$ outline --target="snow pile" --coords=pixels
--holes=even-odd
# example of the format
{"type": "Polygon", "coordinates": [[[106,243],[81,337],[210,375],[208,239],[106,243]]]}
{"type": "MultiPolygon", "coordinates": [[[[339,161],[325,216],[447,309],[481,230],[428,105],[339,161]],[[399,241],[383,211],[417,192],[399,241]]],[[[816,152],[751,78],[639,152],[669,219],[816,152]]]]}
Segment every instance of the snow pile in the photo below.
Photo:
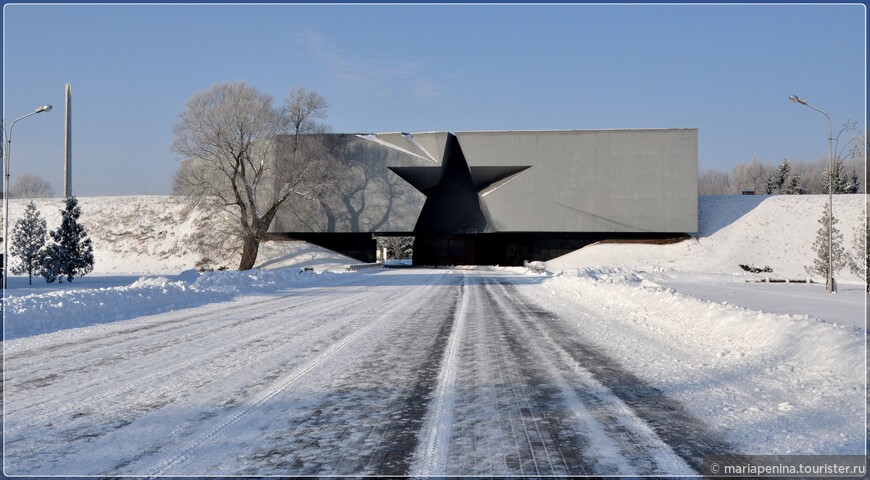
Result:
{"type": "Polygon", "coordinates": [[[666,335],[689,347],[698,347],[721,356],[727,355],[750,358],[757,356],[799,363],[808,371],[851,378],[861,381],[864,370],[863,362],[854,360],[863,358],[865,337],[863,328],[820,321],[807,315],[789,315],[765,313],[722,302],[705,301],[644,280],[631,271],[613,268],[605,269],[584,269],[572,274],[565,274],[551,280],[546,284],[551,288],[558,284],[561,290],[571,290],[605,307],[632,305],[637,309],[639,319],[635,323],[650,331],[666,335]]]}
{"type": "Polygon", "coordinates": [[[346,273],[308,271],[303,273],[297,269],[287,269],[207,272],[201,275],[191,269],[172,279],[165,277],[142,277],[129,285],[109,287],[63,290],[16,295],[14,290],[7,291],[6,300],[5,334],[6,340],[73,328],[105,323],[228,300],[240,295],[265,294],[288,288],[318,284],[326,280],[344,277],[346,273]]]}
{"type": "Polygon", "coordinates": [[[636,273],[630,270],[621,268],[608,268],[583,268],[576,271],[573,276],[590,279],[601,282],[615,284],[640,285],[642,280],[636,273]]]}
{"type": "MultiPolygon", "coordinates": [[[[743,273],[740,264],[762,268],[768,266],[774,271],[769,276],[776,278],[805,279],[806,273],[804,267],[811,264],[815,256],[812,247],[828,195],[787,195],[767,196],[717,195],[699,197],[699,233],[691,240],[669,245],[617,244],[595,244],[547,262],[548,269],[553,272],[600,266],[643,267],[665,267],[687,272],[743,273]]],[[[864,226],[865,208],[865,195],[834,195],[834,215],[839,221],[837,226],[843,235],[846,252],[854,252],[853,237],[864,226]]],[[[861,283],[860,279],[847,270],[837,273],[840,283],[861,283]]]]}
{"type": "Polygon", "coordinates": [[[300,268],[307,267],[322,270],[334,270],[341,269],[350,264],[357,264],[361,262],[328,249],[302,241],[283,241],[281,242],[266,242],[261,244],[258,256],[258,263],[255,268],[268,269],[276,269],[289,267],[300,268]]]}
{"type": "Polygon", "coordinates": [[[198,288],[210,292],[217,292],[234,295],[251,294],[276,291],[291,286],[297,287],[317,282],[327,278],[342,277],[348,274],[347,272],[324,271],[320,272],[310,271],[302,271],[292,268],[284,268],[271,270],[259,269],[244,271],[230,271],[206,272],[200,275],[192,285],[198,288]]]}

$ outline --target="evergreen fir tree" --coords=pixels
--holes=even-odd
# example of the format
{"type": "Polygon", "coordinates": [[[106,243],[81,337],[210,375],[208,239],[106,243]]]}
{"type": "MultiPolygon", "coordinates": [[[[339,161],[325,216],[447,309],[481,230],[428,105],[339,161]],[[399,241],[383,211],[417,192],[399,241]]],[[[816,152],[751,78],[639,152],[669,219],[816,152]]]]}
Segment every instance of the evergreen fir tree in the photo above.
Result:
{"type": "Polygon", "coordinates": [[[19,262],[10,269],[15,274],[27,274],[31,285],[33,274],[41,274],[41,255],[46,239],[46,221],[40,215],[33,200],[27,206],[23,216],[17,220],[13,230],[10,254],[19,258],[19,262]]]}
{"type": "Polygon", "coordinates": [[[60,275],[60,265],[59,260],[60,256],[59,251],[60,247],[56,244],[49,244],[41,251],[38,260],[39,264],[38,267],[39,274],[44,278],[47,283],[53,283],[60,275]]]}
{"type": "Polygon", "coordinates": [[[65,207],[62,211],[62,220],[58,229],[50,233],[54,243],[46,248],[46,253],[43,265],[48,275],[46,279],[54,272],[62,279],[66,277],[67,281],[72,282],[75,276],[83,276],[92,270],[94,261],[92,245],[83,226],[77,222],[81,214],[76,197],[67,197],[65,207]]]}
{"type": "Polygon", "coordinates": [[[778,184],[777,173],[775,172],[769,176],[767,182],[765,192],[767,194],[778,194],[778,184]]]}
{"type": "Polygon", "coordinates": [[[854,194],[859,192],[860,184],[859,177],[858,179],[857,169],[853,166],[850,174],[848,183],[846,187],[846,192],[844,193],[850,194],[854,194]]]}
{"type": "Polygon", "coordinates": [[[786,194],[793,194],[797,195],[805,193],[805,190],[802,186],[800,182],[800,177],[795,174],[791,174],[786,180],[782,188],[781,193],[786,194]]]}
{"type": "MultiPolygon", "coordinates": [[[[804,267],[807,273],[821,276],[828,278],[829,241],[828,234],[828,220],[830,212],[830,206],[826,201],[823,216],[817,221],[821,226],[818,231],[814,242],[812,248],[816,255],[812,265],[804,267]]],[[[841,270],[846,266],[847,260],[843,245],[843,236],[836,226],[838,221],[835,216],[831,221],[832,229],[832,262],[833,273],[841,270]]]]}
{"type": "Polygon", "coordinates": [[[768,177],[766,191],[767,194],[779,194],[782,187],[785,181],[785,174],[791,169],[786,160],[784,160],[772,174],[768,177]]]}
{"type": "Polygon", "coordinates": [[[766,190],[766,194],[798,194],[803,193],[803,189],[800,185],[800,177],[793,172],[787,160],[788,159],[784,159],[774,172],[768,178],[766,190]]]}
{"type": "MultiPolygon", "coordinates": [[[[851,180],[845,169],[841,159],[837,158],[833,164],[833,178],[830,183],[833,188],[833,194],[837,194],[854,193],[849,191],[850,189],[851,180]]],[[[824,188],[824,193],[828,193],[829,187],[829,170],[825,170],[823,177],[825,181],[824,188]]],[[[854,180],[857,184],[857,173],[854,180]]]]}

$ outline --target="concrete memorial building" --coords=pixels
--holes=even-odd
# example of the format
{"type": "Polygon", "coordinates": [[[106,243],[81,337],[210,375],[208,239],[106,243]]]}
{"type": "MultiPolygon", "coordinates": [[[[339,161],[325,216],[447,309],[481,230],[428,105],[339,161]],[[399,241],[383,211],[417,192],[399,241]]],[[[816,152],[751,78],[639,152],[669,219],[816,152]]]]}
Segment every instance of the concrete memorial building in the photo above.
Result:
{"type": "Polygon", "coordinates": [[[636,129],[614,130],[437,132],[326,135],[328,147],[342,167],[340,186],[314,204],[285,206],[272,225],[273,237],[303,239],[366,261],[374,260],[376,236],[414,236],[414,264],[419,265],[486,264],[499,265],[522,265],[524,261],[551,259],[600,240],[665,241],[683,237],[698,230],[697,187],[697,129],[636,129]]]}

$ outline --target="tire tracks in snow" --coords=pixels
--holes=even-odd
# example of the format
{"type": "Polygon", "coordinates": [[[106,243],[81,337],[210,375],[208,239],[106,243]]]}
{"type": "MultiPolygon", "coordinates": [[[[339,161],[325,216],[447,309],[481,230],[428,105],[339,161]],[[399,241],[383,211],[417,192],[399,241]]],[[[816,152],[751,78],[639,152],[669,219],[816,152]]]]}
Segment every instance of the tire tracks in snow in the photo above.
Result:
{"type": "Polygon", "coordinates": [[[322,352],[313,359],[283,377],[266,389],[262,390],[240,408],[208,431],[187,444],[181,452],[160,464],[152,475],[163,476],[170,469],[184,462],[201,447],[209,442],[233,424],[249,414],[252,410],[268,401],[299,380],[307,374],[327,361],[339,351],[364,334],[367,329],[361,328],[345,337],[322,352]]]}
{"type": "MultiPolygon", "coordinates": [[[[210,429],[191,438],[178,448],[179,452],[162,461],[147,471],[147,475],[152,476],[173,475],[173,471],[193,458],[209,444],[219,440],[219,437],[259,408],[264,407],[273,399],[308,376],[326,369],[330,363],[343,355],[356,355],[349,352],[348,347],[354,345],[390,320],[394,310],[402,305],[401,299],[392,298],[375,306],[366,312],[358,312],[357,316],[363,319],[355,329],[342,337],[301,365],[292,369],[249,398],[210,429]]],[[[413,293],[401,298],[410,301],[426,293],[429,285],[420,285],[413,288],[413,293]]],[[[173,436],[178,438],[183,432],[177,428],[173,436]]],[[[372,289],[377,294],[377,289],[372,289]]]]}
{"type": "MultiPolygon", "coordinates": [[[[432,394],[435,388],[443,354],[453,331],[456,315],[457,302],[452,297],[453,303],[448,305],[448,314],[441,323],[431,345],[425,353],[423,362],[413,368],[417,373],[412,383],[395,402],[397,406],[395,409],[385,409],[381,414],[381,419],[389,418],[382,437],[369,457],[363,470],[378,476],[407,476],[411,467],[411,456],[417,447],[419,436],[432,394]]],[[[461,285],[455,295],[461,298],[461,285]]]]}
{"type": "MultiPolygon", "coordinates": [[[[121,463],[129,464],[159,452],[165,446],[161,443],[137,449],[135,440],[137,433],[125,433],[137,428],[147,435],[155,428],[168,430],[169,426],[159,413],[147,415],[151,411],[170,406],[175,409],[202,408],[197,400],[190,406],[190,399],[202,391],[201,384],[205,382],[212,397],[221,392],[208,383],[223,378],[228,379],[241,369],[280,355],[302,355],[307,348],[323,349],[316,343],[331,342],[334,334],[343,335],[351,328],[352,312],[360,301],[371,302],[380,294],[376,289],[355,287],[351,290],[339,292],[303,303],[308,307],[293,316],[310,315],[304,321],[293,323],[279,317],[271,319],[276,325],[264,332],[256,323],[246,324],[241,331],[254,330],[253,334],[245,336],[226,336],[230,343],[226,348],[207,350],[200,348],[184,355],[190,359],[190,366],[170,363],[150,377],[153,382],[142,382],[143,392],[127,396],[114,389],[103,392],[104,401],[115,396],[119,399],[104,404],[106,408],[94,411],[94,415],[77,416],[25,432],[24,442],[7,443],[6,455],[19,464],[50,465],[53,457],[82,448],[78,456],[88,457],[96,453],[97,462],[80,462],[100,472],[115,471],[109,467],[95,467],[105,459],[98,455],[98,444],[131,452],[121,463]],[[331,312],[328,322],[313,313],[331,312]],[[142,394],[162,402],[155,405],[149,400],[142,400],[142,394]],[[42,440],[38,444],[26,439],[35,435],[42,440]],[[234,356],[220,356],[229,349],[233,351],[234,356]],[[176,408],[175,402],[185,404],[176,408]],[[294,331],[302,333],[292,337],[294,331]]],[[[233,407],[214,403],[214,407],[176,426],[164,439],[170,440],[186,433],[187,428],[209,420],[222,410],[233,407]]],[[[273,305],[270,310],[275,316],[301,305],[273,305]]],[[[150,371],[156,363],[139,360],[133,367],[150,371]]],[[[59,413],[71,413],[72,405],[59,413]]],[[[209,311],[204,316],[214,319],[213,312],[209,311]]],[[[257,310],[255,305],[248,305],[249,309],[257,310]]],[[[229,343],[225,339],[217,345],[229,343]]]]}
{"type": "MultiPolygon", "coordinates": [[[[563,435],[561,412],[548,407],[541,399],[543,382],[537,381],[527,365],[532,358],[526,351],[517,351],[520,343],[512,331],[506,328],[507,312],[500,311],[486,287],[487,281],[480,288],[479,294],[483,297],[483,305],[489,314],[484,322],[485,341],[488,345],[489,356],[494,362],[495,371],[493,383],[497,392],[495,400],[513,439],[515,450],[505,472],[518,469],[521,475],[547,475],[588,474],[591,470],[583,457],[571,453],[581,451],[589,442],[579,441],[572,435],[563,435]]],[[[552,402],[555,395],[551,390],[543,396],[546,402],[552,402]]]]}
{"type": "MultiPolygon", "coordinates": [[[[501,311],[487,294],[485,277],[470,274],[463,283],[461,303],[448,344],[444,352],[438,381],[413,459],[410,476],[421,477],[467,474],[494,476],[507,475],[539,476],[560,475],[590,471],[582,466],[571,470],[550,423],[553,419],[534,401],[528,376],[520,364],[528,359],[520,356],[508,346],[514,339],[502,323],[508,312],[501,311]]],[[[577,459],[570,465],[578,467],[577,459]]]]}
{"type": "MultiPolygon", "coordinates": [[[[143,376],[131,371],[131,376],[136,377],[131,381],[113,386],[109,389],[95,392],[92,385],[85,384],[77,390],[66,392],[60,404],[55,406],[50,411],[40,414],[27,416],[27,423],[7,428],[7,433],[11,433],[23,428],[30,428],[50,418],[59,416],[74,410],[81,410],[101,400],[120,395],[147,384],[161,377],[169,376],[186,369],[202,359],[194,351],[189,354],[174,358],[174,362],[166,368],[159,369],[143,376]]],[[[49,399],[29,403],[13,413],[20,415],[27,411],[41,406],[47,403],[58,402],[58,399],[49,399]]],[[[150,353],[157,353],[161,350],[183,343],[197,337],[196,333],[190,336],[163,343],[160,349],[150,353]]],[[[56,377],[74,373],[87,373],[93,365],[87,365],[79,368],[58,372],[53,371],[50,375],[56,377]]],[[[254,322],[269,318],[279,311],[285,310],[283,307],[263,312],[254,317],[247,320],[254,322]]],[[[239,346],[235,344],[210,351],[211,357],[220,357],[239,346]]],[[[240,342],[250,342],[278,330],[277,327],[265,333],[260,332],[241,338],[240,342]]],[[[232,323],[209,331],[209,335],[221,334],[225,330],[239,326],[243,321],[232,323]]],[[[135,349],[131,349],[124,359],[129,358],[140,352],[135,349]]],[[[226,314],[211,320],[219,320],[227,316],[226,314]]],[[[105,362],[101,361],[96,362],[98,366],[105,362]]],[[[49,385],[39,385],[44,387],[49,385]]]]}
{"type": "Polygon", "coordinates": [[[453,327],[460,291],[454,276],[445,276],[426,291],[426,302],[406,297],[401,308],[387,327],[368,337],[358,345],[359,355],[342,368],[328,385],[314,388],[325,392],[307,400],[305,406],[277,413],[282,419],[287,418],[278,429],[271,429],[265,444],[239,462],[247,466],[241,473],[255,475],[407,475],[410,461],[437,377],[443,353],[453,327]]]}
{"type": "Polygon", "coordinates": [[[649,386],[620,371],[608,357],[598,356],[579,362],[587,350],[570,350],[576,342],[569,332],[550,331],[540,324],[554,320],[550,313],[524,305],[514,288],[502,280],[471,276],[463,283],[461,304],[442,360],[439,377],[411,465],[410,474],[416,477],[462,474],[544,476],[587,475],[694,475],[704,454],[727,452],[722,443],[713,441],[696,420],[683,416],[674,401],[660,395],[650,398],[649,386]],[[644,406],[623,397],[634,391],[660,406],[644,406]],[[606,386],[597,379],[596,368],[615,373],[606,386]],[[676,412],[677,418],[668,420],[663,411],[676,412]],[[691,437],[698,433],[706,449],[691,437]],[[662,409],[654,416],[649,410],[662,409]]]}
{"type": "Polygon", "coordinates": [[[686,467],[702,472],[704,455],[721,455],[734,451],[730,445],[712,436],[704,425],[680,404],[626,370],[599,349],[585,344],[572,332],[560,328],[561,320],[553,313],[521,301],[522,295],[508,282],[501,280],[497,282],[502,292],[499,297],[520,315],[515,318],[518,325],[530,332],[529,337],[536,336],[556,348],[550,348],[552,360],[570,367],[575,376],[579,376],[583,389],[574,388],[577,398],[597,411],[608,412],[612,421],[607,421],[607,415],[599,416],[606,430],[617,438],[621,437],[620,445],[627,458],[644,470],[641,474],[674,474],[686,467]],[[682,462],[676,461],[672,456],[677,456],[682,462]]]}
{"type": "MultiPolygon", "coordinates": [[[[75,356],[85,354],[90,355],[100,350],[117,348],[127,343],[134,343],[143,338],[169,333],[179,329],[195,328],[204,321],[213,321],[214,317],[204,317],[197,307],[180,311],[152,314],[147,317],[161,316],[167,314],[178,314],[170,318],[157,323],[147,323],[111,331],[108,338],[104,335],[86,337],[78,341],[70,342],[56,343],[15,353],[8,353],[5,359],[6,362],[22,359],[31,359],[38,363],[43,363],[48,360],[63,360],[69,363],[75,363],[75,356]],[[62,355],[66,349],[81,349],[69,355],[62,355]],[[60,353],[55,357],[45,355],[60,353]],[[97,346],[89,346],[95,342],[97,346]],[[144,335],[134,335],[140,333],[144,335]]],[[[252,304],[246,303],[241,305],[228,306],[219,312],[220,318],[229,317],[252,308],[252,304]]],[[[279,297],[258,302],[258,306],[265,304],[279,303],[296,294],[290,294],[279,297]]],[[[107,328],[114,327],[111,323],[98,325],[107,328]]],[[[12,349],[16,348],[13,343],[12,349]]]]}
{"type": "Polygon", "coordinates": [[[489,288],[490,279],[484,278],[475,291],[476,305],[473,325],[477,328],[476,337],[468,341],[486,346],[466,360],[468,372],[464,380],[463,401],[459,403],[459,425],[456,435],[456,447],[452,448],[449,474],[468,473],[496,475],[561,476],[576,474],[588,474],[593,471],[588,460],[580,454],[591,443],[586,437],[574,434],[579,425],[573,423],[567,429],[562,426],[571,423],[563,418],[565,411],[554,406],[558,401],[558,393],[529,365],[538,362],[523,346],[531,341],[515,329],[509,328],[511,312],[502,308],[495,300],[489,288]],[[486,398],[477,398],[475,390],[487,390],[486,398]],[[482,439],[486,442],[482,451],[476,446],[482,439]],[[489,438],[497,439],[496,443],[488,442],[489,438]],[[504,458],[503,462],[495,463],[497,458],[504,458]]]}
{"type": "Polygon", "coordinates": [[[410,474],[416,477],[443,475],[447,468],[447,458],[452,429],[459,350],[469,306],[469,288],[464,277],[460,284],[460,306],[456,313],[454,324],[445,348],[441,362],[437,385],[419,436],[419,440],[410,469],[410,474]]]}
{"type": "MultiPolygon", "coordinates": [[[[263,331],[256,328],[256,322],[263,320],[274,320],[275,313],[280,313],[314,304],[319,300],[314,299],[298,304],[288,306],[275,303],[280,300],[286,301],[294,295],[287,295],[268,303],[269,309],[256,308],[257,316],[236,322],[226,328],[237,327],[243,324],[247,330],[253,330],[253,333],[240,337],[234,337],[234,342],[209,351],[207,357],[202,357],[200,352],[193,350],[174,358],[172,363],[144,375],[134,371],[130,372],[131,380],[101,391],[86,387],[57,399],[52,399],[27,405],[22,409],[12,412],[15,417],[24,418],[22,422],[7,422],[6,433],[8,440],[10,435],[25,429],[30,431],[44,422],[59,418],[72,412],[83,417],[89,407],[102,401],[121,396],[143,386],[158,385],[164,387],[157,391],[150,389],[151,397],[160,397],[160,392],[178,392],[178,388],[173,388],[170,384],[187,383],[178,381],[193,374],[199,382],[207,379],[190,367],[203,363],[213,363],[208,359],[217,359],[226,360],[228,353],[246,351],[248,346],[263,339],[274,339],[276,333],[286,330],[289,326],[277,322],[273,327],[263,331]],[[29,410],[50,402],[58,403],[42,413],[32,414],[24,414],[29,410]],[[166,377],[172,382],[157,382],[166,377]]],[[[234,308],[231,313],[201,319],[197,324],[218,321],[238,314],[234,308]]],[[[333,302],[321,303],[322,308],[351,303],[346,297],[339,297],[333,302]]],[[[296,329],[308,328],[309,325],[317,323],[317,319],[309,318],[291,326],[296,329]]],[[[259,345],[265,353],[281,346],[277,340],[268,345],[259,345]]],[[[219,370],[216,374],[225,376],[245,366],[241,363],[230,370],[219,370]]],[[[183,342],[162,342],[155,342],[163,347],[159,350],[171,348],[183,342]]],[[[223,335],[224,328],[209,329],[208,336],[223,335]]],[[[186,339],[201,339],[195,333],[186,339]]],[[[93,423],[94,418],[87,418],[88,423],[93,423]]],[[[138,414],[148,413],[146,409],[138,414]]],[[[317,328],[326,328],[323,324],[317,328]]],[[[108,413],[102,410],[101,415],[108,413]]],[[[374,292],[366,295],[373,296],[374,292]]]]}

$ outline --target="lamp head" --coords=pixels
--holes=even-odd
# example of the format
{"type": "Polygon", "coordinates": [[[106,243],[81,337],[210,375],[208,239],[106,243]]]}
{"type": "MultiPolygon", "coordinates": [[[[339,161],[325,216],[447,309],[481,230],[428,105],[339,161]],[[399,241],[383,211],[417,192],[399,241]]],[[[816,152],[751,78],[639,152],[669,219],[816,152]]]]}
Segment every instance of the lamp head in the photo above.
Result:
{"type": "Polygon", "coordinates": [[[789,100],[795,103],[806,104],[806,100],[803,99],[796,95],[791,95],[790,97],[789,95],[789,100]]]}
{"type": "Polygon", "coordinates": [[[51,110],[53,106],[49,105],[45,105],[36,109],[36,113],[46,112],[51,110]]]}

